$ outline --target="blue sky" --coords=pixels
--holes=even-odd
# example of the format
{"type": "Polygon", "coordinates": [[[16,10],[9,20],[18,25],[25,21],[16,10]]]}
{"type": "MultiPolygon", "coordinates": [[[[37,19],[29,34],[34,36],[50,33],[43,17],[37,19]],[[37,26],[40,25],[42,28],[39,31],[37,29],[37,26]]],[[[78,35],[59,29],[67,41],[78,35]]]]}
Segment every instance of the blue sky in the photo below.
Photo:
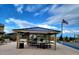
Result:
{"type": "Polygon", "coordinates": [[[36,26],[47,28],[58,30],[61,30],[61,23],[62,19],[66,19],[64,20],[68,21],[69,24],[67,25],[64,24],[64,30],[63,32],[64,36],[73,36],[74,32],[75,34],[79,34],[79,5],[77,4],[72,5],[74,4],[0,4],[0,23],[3,23],[5,26],[5,32],[9,33],[12,32],[12,29],[22,28],[33,27],[33,26],[38,27],[36,26]]]}

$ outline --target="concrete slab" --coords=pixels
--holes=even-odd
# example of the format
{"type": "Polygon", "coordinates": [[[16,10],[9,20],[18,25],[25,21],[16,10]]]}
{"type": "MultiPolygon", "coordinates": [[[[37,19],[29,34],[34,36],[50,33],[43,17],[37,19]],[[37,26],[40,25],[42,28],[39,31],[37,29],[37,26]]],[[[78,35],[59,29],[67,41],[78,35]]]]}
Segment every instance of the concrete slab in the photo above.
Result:
{"type": "Polygon", "coordinates": [[[31,47],[27,47],[23,49],[16,49],[16,42],[12,42],[10,43],[9,43],[5,45],[1,45],[0,48],[0,55],[79,55],[79,50],[74,49],[70,47],[65,46],[58,43],[57,44],[57,50],[55,51],[53,46],[51,49],[43,49],[31,47]]]}

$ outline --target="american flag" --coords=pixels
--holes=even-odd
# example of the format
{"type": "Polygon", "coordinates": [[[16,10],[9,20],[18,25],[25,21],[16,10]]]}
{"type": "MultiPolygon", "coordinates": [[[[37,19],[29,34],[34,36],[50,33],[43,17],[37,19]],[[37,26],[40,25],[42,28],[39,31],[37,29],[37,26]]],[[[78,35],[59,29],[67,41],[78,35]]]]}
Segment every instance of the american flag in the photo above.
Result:
{"type": "Polygon", "coordinates": [[[67,21],[63,19],[62,22],[62,23],[67,24],[69,23],[67,21]]]}

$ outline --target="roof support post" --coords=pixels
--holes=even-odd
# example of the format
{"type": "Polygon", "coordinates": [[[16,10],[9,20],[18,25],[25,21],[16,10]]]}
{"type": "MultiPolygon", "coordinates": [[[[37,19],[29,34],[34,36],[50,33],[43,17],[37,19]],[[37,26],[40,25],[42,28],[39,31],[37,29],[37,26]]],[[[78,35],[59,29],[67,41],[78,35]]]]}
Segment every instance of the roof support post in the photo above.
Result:
{"type": "Polygon", "coordinates": [[[17,43],[16,46],[17,44],[16,48],[19,48],[19,33],[17,31],[16,36],[16,40],[17,38],[16,43],[17,43]]]}
{"type": "Polygon", "coordinates": [[[48,42],[49,40],[49,45],[51,45],[50,40],[50,34],[48,32],[47,36],[48,42]]]}
{"type": "Polygon", "coordinates": [[[57,38],[56,40],[56,35],[55,33],[54,44],[55,48],[54,48],[56,51],[56,46],[57,38]]]}
{"type": "Polygon", "coordinates": [[[27,33],[27,45],[29,45],[29,33],[27,33]]]}

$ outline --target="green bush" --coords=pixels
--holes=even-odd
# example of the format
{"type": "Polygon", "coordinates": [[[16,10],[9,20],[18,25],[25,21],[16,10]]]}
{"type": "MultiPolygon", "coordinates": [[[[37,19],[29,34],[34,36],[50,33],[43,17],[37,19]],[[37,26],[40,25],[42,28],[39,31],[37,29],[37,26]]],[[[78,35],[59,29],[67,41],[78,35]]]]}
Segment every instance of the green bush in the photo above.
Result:
{"type": "Polygon", "coordinates": [[[0,38],[1,43],[3,43],[5,41],[3,36],[1,37],[0,38]]]}
{"type": "Polygon", "coordinates": [[[63,41],[63,37],[61,35],[59,38],[59,41],[63,41]]]}

